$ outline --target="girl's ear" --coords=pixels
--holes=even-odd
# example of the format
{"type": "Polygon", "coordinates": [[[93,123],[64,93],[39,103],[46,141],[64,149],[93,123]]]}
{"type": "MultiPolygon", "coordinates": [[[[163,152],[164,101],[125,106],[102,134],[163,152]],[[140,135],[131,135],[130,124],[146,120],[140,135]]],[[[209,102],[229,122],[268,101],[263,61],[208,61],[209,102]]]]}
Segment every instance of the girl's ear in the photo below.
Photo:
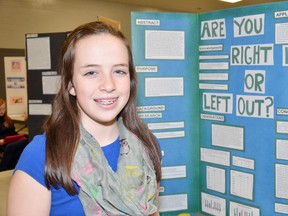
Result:
{"type": "Polygon", "coordinates": [[[74,87],[71,81],[70,81],[68,85],[68,89],[69,93],[73,96],[76,96],[76,92],[74,87]]]}

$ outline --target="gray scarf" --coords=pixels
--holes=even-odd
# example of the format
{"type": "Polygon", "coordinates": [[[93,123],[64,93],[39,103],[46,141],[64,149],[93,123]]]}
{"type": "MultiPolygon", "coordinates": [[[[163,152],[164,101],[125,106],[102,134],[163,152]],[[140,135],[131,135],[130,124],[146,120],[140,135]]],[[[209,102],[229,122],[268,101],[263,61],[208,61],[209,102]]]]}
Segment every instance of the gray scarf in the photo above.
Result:
{"type": "Polygon", "coordinates": [[[126,128],[125,128],[121,118],[117,121],[120,133],[120,154],[117,167],[117,172],[114,172],[109,165],[101,148],[95,139],[81,126],[81,133],[79,146],[76,152],[72,168],[72,177],[80,187],[79,197],[85,211],[85,215],[90,216],[110,216],[131,215],[136,216],[153,214],[157,210],[156,201],[156,192],[157,188],[156,175],[153,168],[153,164],[144,146],[138,138],[126,128]]]}

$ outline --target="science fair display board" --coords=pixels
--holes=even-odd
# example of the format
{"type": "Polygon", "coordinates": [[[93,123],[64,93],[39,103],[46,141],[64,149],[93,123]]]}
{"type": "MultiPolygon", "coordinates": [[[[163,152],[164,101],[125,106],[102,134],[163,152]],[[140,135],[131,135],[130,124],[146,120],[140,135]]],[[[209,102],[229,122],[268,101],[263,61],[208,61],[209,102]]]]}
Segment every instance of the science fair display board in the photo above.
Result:
{"type": "Polygon", "coordinates": [[[132,45],[135,64],[139,79],[138,100],[138,111],[140,116],[148,125],[159,141],[163,155],[162,166],[163,175],[160,187],[160,215],[176,215],[183,212],[200,212],[211,215],[252,216],[288,215],[288,5],[285,1],[198,14],[150,12],[133,12],[131,17],[132,27],[132,45]]]}
{"type": "Polygon", "coordinates": [[[61,47],[69,32],[62,32],[60,33],[29,33],[25,35],[27,70],[28,94],[28,120],[29,139],[32,140],[34,136],[43,133],[42,127],[44,120],[52,113],[52,102],[55,95],[59,89],[60,75],[57,71],[58,59],[61,47]]]}

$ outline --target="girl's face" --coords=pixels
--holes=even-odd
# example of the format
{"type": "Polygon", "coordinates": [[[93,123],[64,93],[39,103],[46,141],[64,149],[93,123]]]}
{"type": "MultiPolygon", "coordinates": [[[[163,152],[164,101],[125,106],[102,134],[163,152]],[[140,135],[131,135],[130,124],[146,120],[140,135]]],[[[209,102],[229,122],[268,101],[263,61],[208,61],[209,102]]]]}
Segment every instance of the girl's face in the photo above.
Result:
{"type": "Polygon", "coordinates": [[[4,116],[5,112],[6,112],[6,108],[5,104],[1,104],[3,105],[0,105],[0,116],[4,116]]]}
{"type": "Polygon", "coordinates": [[[81,120],[84,127],[90,127],[96,124],[107,125],[115,123],[117,116],[124,107],[129,99],[130,93],[130,88],[129,61],[127,49],[121,40],[107,33],[97,35],[89,36],[78,41],[75,48],[75,58],[72,82],[70,85],[69,93],[77,98],[77,104],[81,114],[81,120]]]}

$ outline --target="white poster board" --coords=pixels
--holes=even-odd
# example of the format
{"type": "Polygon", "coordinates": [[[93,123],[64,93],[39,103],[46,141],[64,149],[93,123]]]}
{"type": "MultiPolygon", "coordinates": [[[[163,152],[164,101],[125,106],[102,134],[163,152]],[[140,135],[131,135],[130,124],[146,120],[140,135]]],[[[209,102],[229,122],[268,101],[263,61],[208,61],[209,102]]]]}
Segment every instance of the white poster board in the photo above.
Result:
{"type": "Polygon", "coordinates": [[[4,57],[5,77],[6,94],[7,112],[9,116],[13,119],[17,119],[22,120],[27,112],[27,81],[26,64],[25,57],[4,57]]]}

